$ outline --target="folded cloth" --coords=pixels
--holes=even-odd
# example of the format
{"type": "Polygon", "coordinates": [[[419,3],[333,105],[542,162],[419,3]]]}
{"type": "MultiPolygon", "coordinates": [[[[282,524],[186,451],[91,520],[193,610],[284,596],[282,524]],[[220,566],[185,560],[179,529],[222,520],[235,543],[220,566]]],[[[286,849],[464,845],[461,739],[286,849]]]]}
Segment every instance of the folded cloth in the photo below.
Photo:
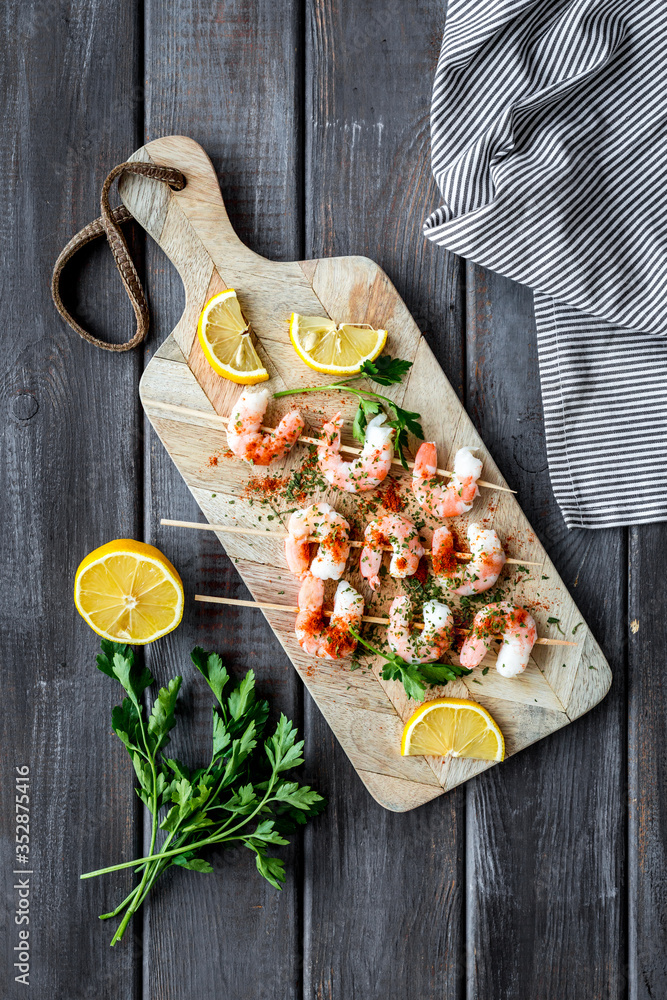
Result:
{"type": "Polygon", "coordinates": [[[445,203],[425,221],[424,235],[456,253],[533,288],[548,459],[554,493],[569,527],[599,528],[667,520],[667,311],[664,300],[667,277],[667,3],[663,0],[449,0],[444,37],[434,85],[431,116],[433,170],[445,203]]]}

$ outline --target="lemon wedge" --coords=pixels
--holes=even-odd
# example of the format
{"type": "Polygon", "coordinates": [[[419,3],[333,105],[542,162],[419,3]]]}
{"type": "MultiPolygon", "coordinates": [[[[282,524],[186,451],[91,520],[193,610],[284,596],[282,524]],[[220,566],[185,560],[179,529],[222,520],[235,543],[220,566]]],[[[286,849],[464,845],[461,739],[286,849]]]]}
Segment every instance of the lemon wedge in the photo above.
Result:
{"type": "Polygon", "coordinates": [[[249,326],[242,315],[239,303],[234,289],[227,289],[208,300],[199,318],[197,330],[199,341],[206,359],[217,374],[233,382],[243,384],[255,384],[269,379],[269,374],[263,365],[252,342],[249,326]]]}
{"type": "Polygon", "coordinates": [[[409,718],[404,728],[401,744],[401,755],[425,755],[461,757],[495,761],[503,761],[505,756],[504,738],[498,726],[487,710],[474,701],[450,698],[442,698],[426,702],[409,718]]]}
{"type": "Polygon", "coordinates": [[[360,372],[363,361],[372,361],[382,352],[387,339],[387,331],[374,328],[366,324],[336,324],[327,317],[303,316],[293,312],[290,320],[289,333],[294,349],[302,361],[313,370],[330,375],[352,375],[360,372]]]}
{"type": "Polygon", "coordinates": [[[183,614],[184,596],[181,578],[169,560],[155,546],[130,539],[117,539],[102,546],[89,553],[80,564],[75,574],[74,597],[76,608],[91,628],[106,639],[129,644],[143,645],[151,642],[173,630],[180,622],[183,614]]]}

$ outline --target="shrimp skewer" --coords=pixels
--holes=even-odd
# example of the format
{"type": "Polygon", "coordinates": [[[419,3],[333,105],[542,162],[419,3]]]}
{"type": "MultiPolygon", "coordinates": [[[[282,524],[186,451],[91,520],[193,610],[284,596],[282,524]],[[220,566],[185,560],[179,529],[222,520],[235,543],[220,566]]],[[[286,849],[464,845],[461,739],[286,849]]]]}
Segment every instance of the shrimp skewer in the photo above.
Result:
{"type": "MultiPolygon", "coordinates": [[[[194,600],[198,602],[212,603],[221,605],[238,606],[279,611],[291,614],[300,611],[298,606],[235,599],[211,595],[195,594],[194,600]]],[[[577,647],[579,643],[562,639],[539,637],[535,639],[535,644],[550,646],[577,647]]],[[[362,616],[361,621],[386,627],[390,624],[389,620],[372,616],[362,616]]],[[[414,622],[414,628],[419,629],[424,627],[418,622],[414,622]]],[[[329,613],[325,609],[322,616],[327,617],[329,613]]],[[[517,609],[513,610],[523,611],[526,609],[517,609]]]]}
{"type": "Polygon", "coordinates": [[[322,434],[317,446],[318,464],[323,475],[330,484],[350,493],[369,491],[378,486],[386,477],[391,467],[393,455],[393,428],[386,426],[386,414],[381,414],[373,418],[366,427],[364,446],[359,457],[350,462],[346,462],[340,457],[342,416],[339,412],[333,419],[323,425],[322,434]]]}
{"type": "Polygon", "coordinates": [[[262,430],[262,421],[268,405],[270,394],[266,387],[254,391],[250,388],[245,388],[233,407],[227,425],[227,437],[230,450],[238,457],[254,465],[267,466],[274,460],[282,457],[294,446],[306,424],[298,410],[291,411],[284,416],[273,431],[262,430]]]}
{"type": "Polygon", "coordinates": [[[455,456],[453,475],[449,483],[445,485],[437,481],[437,452],[435,442],[424,442],[420,447],[415,458],[413,473],[413,490],[418,503],[428,512],[438,518],[458,516],[471,510],[474,499],[480,494],[477,483],[482,471],[482,462],[474,457],[470,449],[466,447],[459,449],[455,456]]]}
{"type": "Polygon", "coordinates": [[[364,545],[360,557],[360,569],[362,577],[367,579],[372,589],[376,591],[380,588],[379,572],[382,560],[383,551],[386,546],[391,546],[392,550],[389,572],[392,577],[401,579],[412,575],[418,570],[419,562],[425,551],[420,541],[418,530],[412,522],[396,514],[390,514],[368,524],[364,533],[364,545]]]}
{"type": "Polygon", "coordinates": [[[328,626],[325,624],[323,612],[324,590],[324,581],[308,573],[304,579],[299,592],[298,603],[299,610],[296,618],[295,633],[301,647],[310,655],[327,659],[339,659],[352,654],[357,646],[356,638],[349,632],[349,626],[359,630],[365,605],[362,596],[346,581],[340,581],[335,594],[334,607],[328,626]]]}
{"type": "MultiPolygon", "coordinates": [[[[183,527],[200,530],[261,537],[269,539],[273,538],[285,540],[287,532],[277,531],[269,531],[265,529],[244,527],[236,525],[196,522],[192,522],[162,518],[159,524],[167,526],[183,527]]],[[[544,563],[509,557],[505,560],[508,565],[513,564],[519,566],[536,566],[541,567],[544,563]]],[[[458,561],[470,561],[473,557],[471,553],[455,551],[454,558],[458,561]]],[[[358,540],[349,540],[349,546],[363,548],[365,543],[358,540]]],[[[447,561],[449,557],[447,553],[443,551],[443,562],[447,561]]],[[[425,553],[427,558],[432,557],[432,551],[428,549],[425,553]]],[[[319,541],[312,536],[310,541],[319,541]]],[[[446,575],[441,570],[441,575],[446,575]]]]}
{"type": "Polygon", "coordinates": [[[433,571],[439,582],[459,596],[468,596],[489,590],[496,582],[507,560],[503,547],[495,530],[483,528],[479,523],[473,522],[468,526],[467,534],[472,556],[470,561],[462,567],[456,562],[453,533],[445,526],[437,528],[433,534],[432,549],[433,571]]]}
{"type": "Polygon", "coordinates": [[[503,639],[496,663],[496,669],[502,676],[513,677],[521,673],[526,669],[532,649],[537,639],[537,628],[534,620],[525,608],[517,607],[505,601],[485,606],[475,615],[470,632],[464,642],[460,655],[461,666],[472,668],[479,664],[490,647],[493,638],[499,636],[503,639]]]}
{"type": "Polygon", "coordinates": [[[327,503],[322,502],[294,512],[288,523],[288,535],[285,541],[285,556],[290,571],[302,580],[309,571],[316,577],[323,580],[338,580],[342,576],[350,550],[350,545],[348,539],[350,527],[346,519],[327,503]],[[310,565],[310,542],[313,538],[320,542],[317,554],[310,565]]]}
{"type": "Polygon", "coordinates": [[[421,634],[413,631],[410,602],[408,597],[400,596],[394,599],[390,608],[387,637],[390,648],[408,663],[423,663],[436,661],[450,648],[454,635],[454,627],[453,614],[446,604],[433,600],[425,602],[423,609],[424,627],[421,634]]]}

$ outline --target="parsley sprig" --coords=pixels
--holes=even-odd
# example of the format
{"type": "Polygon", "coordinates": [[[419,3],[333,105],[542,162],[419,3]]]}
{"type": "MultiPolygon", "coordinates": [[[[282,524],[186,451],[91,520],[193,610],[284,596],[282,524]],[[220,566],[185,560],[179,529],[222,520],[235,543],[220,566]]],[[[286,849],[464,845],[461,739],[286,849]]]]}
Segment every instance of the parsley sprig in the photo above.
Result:
{"type": "Polygon", "coordinates": [[[297,741],[297,729],[282,714],[273,733],[261,743],[269,712],[268,702],[257,697],[252,669],[232,688],[229,675],[220,657],[196,647],[191,658],[206,680],[216,700],[212,714],[212,754],[208,767],[193,769],[163,753],[175,722],[175,711],[182,677],[176,677],[160,690],[147,716],[141,698],[154,679],[148,670],[136,664],[132,648],[104,640],[96,663],[101,671],[120,682],[128,696],[112,711],[112,728],[128,750],[140,785],[136,790],[152,816],[150,848],[147,856],[81,875],[84,879],[133,866],[142,876],[133,890],[112,912],[101,915],[100,920],[124,915],[111,941],[112,947],[121,939],[130,920],[152,888],[157,878],[173,864],[203,874],[214,870],[201,853],[205,847],[240,843],[254,853],[258,872],[278,890],[285,879],[284,862],[268,853],[270,847],[289,844],[285,836],[324,808],[324,800],[316,791],[287,777],[285,773],[303,763],[303,741],[297,741]],[[156,851],[158,829],[167,835],[156,851]]]}
{"type": "Polygon", "coordinates": [[[385,652],[379,650],[363,639],[353,627],[348,627],[351,634],[369,650],[386,661],[383,667],[381,677],[386,680],[393,680],[401,682],[408,697],[418,701],[423,701],[427,686],[444,685],[462,676],[470,674],[471,670],[452,664],[428,663],[417,664],[409,663],[392,651],[385,652]]]}
{"type": "Polygon", "coordinates": [[[395,429],[395,449],[404,468],[408,468],[407,461],[402,451],[408,447],[408,433],[411,433],[420,440],[424,440],[424,434],[420,421],[420,414],[403,408],[386,396],[369,390],[361,390],[350,386],[350,382],[366,377],[380,385],[387,386],[400,383],[407,372],[412,366],[412,362],[382,354],[374,361],[364,361],[359,374],[328,385],[285,390],[274,394],[274,399],[305,392],[318,392],[330,390],[339,390],[351,393],[359,399],[359,404],[353,423],[353,434],[356,439],[363,443],[368,422],[384,408],[389,418],[387,425],[395,429]]]}

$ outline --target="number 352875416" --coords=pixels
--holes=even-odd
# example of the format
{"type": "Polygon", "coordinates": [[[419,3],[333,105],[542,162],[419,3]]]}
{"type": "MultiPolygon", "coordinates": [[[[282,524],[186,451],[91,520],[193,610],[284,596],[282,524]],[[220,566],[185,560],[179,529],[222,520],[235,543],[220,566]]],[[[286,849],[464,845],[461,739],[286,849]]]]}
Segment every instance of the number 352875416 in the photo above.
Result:
{"type": "Polygon", "coordinates": [[[26,765],[16,767],[15,788],[15,852],[17,864],[26,866],[29,862],[30,846],[30,768],[26,765]]]}

